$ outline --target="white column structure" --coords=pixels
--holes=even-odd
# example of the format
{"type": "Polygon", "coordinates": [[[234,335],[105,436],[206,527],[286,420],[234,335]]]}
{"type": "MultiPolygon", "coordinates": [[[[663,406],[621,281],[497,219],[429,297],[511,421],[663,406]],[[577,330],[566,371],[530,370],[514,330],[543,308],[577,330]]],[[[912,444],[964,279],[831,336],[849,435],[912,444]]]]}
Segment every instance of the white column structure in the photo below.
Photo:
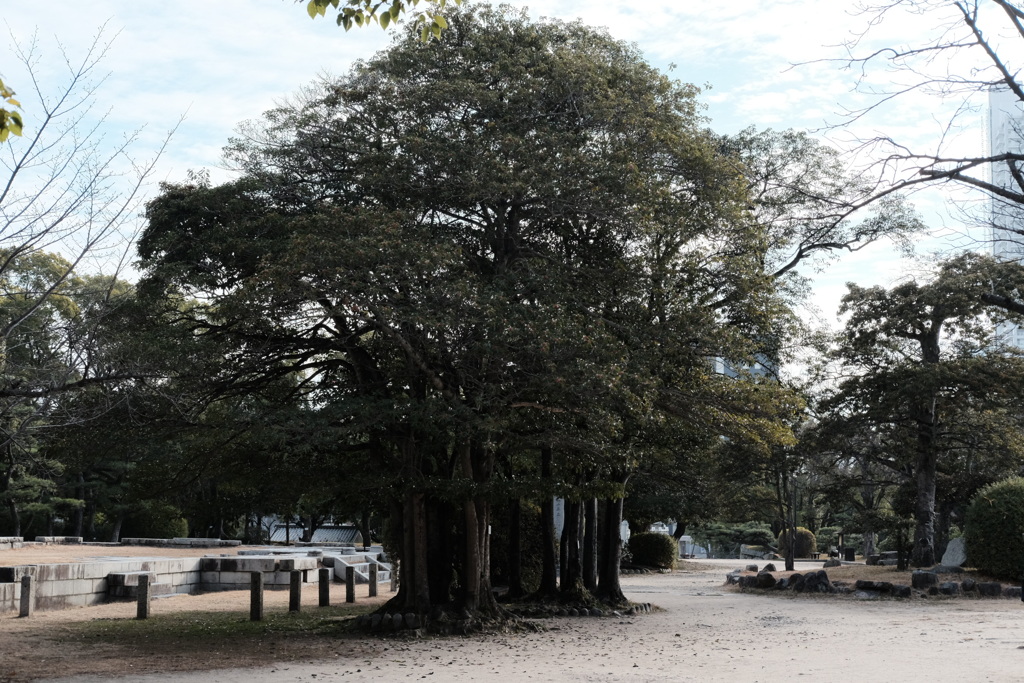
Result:
{"type": "MultiPolygon", "coordinates": [[[[990,154],[1024,151],[1024,106],[1010,90],[1003,88],[989,90],[988,142],[990,154]]],[[[1024,261],[1024,208],[1020,204],[1008,202],[995,197],[990,200],[991,239],[993,255],[998,258],[1024,261]]],[[[1001,323],[995,331],[1002,342],[1024,349],[1024,327],[1011,323],[1001,323]]],[[[1007,164],[992,164],[991,169],[993,185],[1010,188],[1018,192],[1024,192],[1014,179],[1007,164]]]]}

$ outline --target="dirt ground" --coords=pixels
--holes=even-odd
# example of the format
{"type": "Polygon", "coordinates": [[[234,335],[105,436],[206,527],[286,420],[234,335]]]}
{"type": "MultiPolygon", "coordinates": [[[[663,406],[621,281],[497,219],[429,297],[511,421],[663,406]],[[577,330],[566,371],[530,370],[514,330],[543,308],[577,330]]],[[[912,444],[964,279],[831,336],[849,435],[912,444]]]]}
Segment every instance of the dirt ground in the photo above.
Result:
{"type": "MultiPolygon", "coordinates": [[[[348,613],[317,617],[315,585],[304,596],[303,618],[317,620],[315,629],[289,629],[286,592],[267,592],[267,610],[277,625],[239,638],[223,636],[217,618],[238,630],[247,619],[248,596],[245,591],[176,597],[153,601],[154,620],[135,622],[132,602],[37,614],[28,619],[0,616],[0,682],[41,680],[70,683],[168,681],[183,683],[274,681],[381,681],[421,679],[443,681],[744,681],[750,683],[805,677],[818,681],[879,680],[930,681],[1008,681],[1024,679],[1024,606],[1019,600],[935,599],[861,601],[843,597],[743,593],[723,586],[725,573],[737,564],[720,561],[690,564],[691,571],[622,577],[627,597],[661,607],[652,614],[624,617],[543,619],[544,633],[441,639],[350,637],[322,628],[348,613]],[[180,640],[161,631],[144,631],[168,619],[179,629],[185,614],[210,630],[211,636],[180,640]],[[113,639],[103,628],[121,629],[113,639]]],[[[22,550],[0,551],[0,566],[53,560],[86,551],[66,547],[45,558],[22,550]]],[[[359,610],[373,608],[363,592],[358,599],[359,610]]],[[[153,548],[145,548],[141,555],[157,555],[153,548]]]]}

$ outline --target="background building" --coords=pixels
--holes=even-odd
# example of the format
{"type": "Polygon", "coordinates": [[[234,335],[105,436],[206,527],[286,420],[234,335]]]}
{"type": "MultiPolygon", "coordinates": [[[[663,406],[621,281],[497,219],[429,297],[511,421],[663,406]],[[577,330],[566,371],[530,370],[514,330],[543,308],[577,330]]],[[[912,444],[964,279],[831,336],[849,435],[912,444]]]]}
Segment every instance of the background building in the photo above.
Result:
{"type": "MultiPolygon", "coordinates": [[[[991,89],[989,95],[988,138],[988,153],[1008,151],[1019,152],[1024,150],[1024,106],[1011,91],[1004,89],[991,89]]],[[[1024,261],[1024,211],[1019,204],[993,197],[990,201],[990,237],[993,255],[998,258],[1024,261]]],[[[996,330],[998,337],[1010,345],[1024,348],[1024,328],[1014,323],[1001,323],[996,330]]],[[[1022,190],[1011,174],[1009,166],[1005,164],[991,164],[991,181],[998,186],[1022,190]]]]}

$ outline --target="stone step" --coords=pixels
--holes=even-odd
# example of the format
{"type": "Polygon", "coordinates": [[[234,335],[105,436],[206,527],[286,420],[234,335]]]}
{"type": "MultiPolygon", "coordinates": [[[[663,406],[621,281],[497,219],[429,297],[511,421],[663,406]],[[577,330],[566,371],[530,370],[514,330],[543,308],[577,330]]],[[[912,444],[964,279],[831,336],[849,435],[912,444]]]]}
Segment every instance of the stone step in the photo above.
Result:
{"type": "MultiPolygon", "coordinates": [[[[137,583],[133,585],[112,586],[108,588],[108,594],[110,598],[137,599],[139,587],[137,583]]],[[[176,594],[173,585],[169,583],[153,583],[149,585],[151,598],[164,597],[176,594]]]]}

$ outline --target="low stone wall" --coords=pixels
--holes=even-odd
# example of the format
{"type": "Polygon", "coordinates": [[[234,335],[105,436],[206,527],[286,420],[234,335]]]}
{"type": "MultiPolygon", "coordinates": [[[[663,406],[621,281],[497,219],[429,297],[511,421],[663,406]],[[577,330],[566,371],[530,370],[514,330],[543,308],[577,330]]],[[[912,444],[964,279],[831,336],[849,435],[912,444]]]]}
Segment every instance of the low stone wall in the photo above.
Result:
{"type": "Polygon", "coordinates": [[[201,575],[202,591],[249,590],[252,572],[261,572],[264,576],[264,586],[268,589],[287,589],[290,584],[290,571],[301,570],[303,583],[316,582],[318,578],[315,570],[319,568],[319,558],[314,556],[299,556],[285,557],[278,555],[241,555],[230,557],[206,557],[201,559],[201,575]]]}
{"type": "Polygon", "coordinates": [[[54,610],[98,604],[114,599],[130,599],[136,596],[139,575],[148,574],[152,595],[186,594],[204,591],[249,590],[252,572],[263,572],[265,588],[286,590],[290,583],[290,571],[297,570],[303,571],[303,582],[318,582],[317,570],[321,567],[320,551],[307,551],[257,555],[211,556],[196,558],[114,558],[85,562],[0,567],[0,613],[16,611],[20,608],[22,576],[32,576],[33,610],[54,610]]]}
{"type": "Polygon", "coordinates": [[[190,593],[201,590],[200,558],[128,558],[94,562],[27,565],[0,567],[0,613],[19,609],[21,594],[21,577],[32,576],[35,610],[53,610],[92,605],[106,602],[110,596],[109,575],[148,572],[156,575],[156,583],[170,585],[173,593],[190,593]]]}
{"type": "Polygon", "coordinates": [[[21,548],[24,544],[24,539],[21,537],[0,537],[0,550],[8,549],[21,548]]]}
{"type": "Polygon", "coordinates": [[[744,570],[735,569],[726,576],[726,584],[736,585],[743,589],[778,590],[790,590],[797,592],[851,594],[855,597],[865,599],[885,597],[904,598],[939,596],[965,596],[1020,599],[1022,591],[1020,586],[1012,585],[1005,586],[998,582],[979,582],[967,577],[957,581],[940,581],[942,572],[922,570],[911,573],[912,586],[880,581],[858,580],[851,586],[845,582],[832,582],[824,569],[815,571],[799,572],[783,577],[776,577],[774,565],[758,570],[755,564],[744,570]]]}
{"type": "Polygon", "coordinates": [[[123,538],[120,543],[123,545],[142,546],[163,547],[184,547],[205,548],[228,547],[236,547],[241,545],[241,541],[235,540],[226,540],[215,538],[177,538],[169,539],[147,538],[123,538]]]}

